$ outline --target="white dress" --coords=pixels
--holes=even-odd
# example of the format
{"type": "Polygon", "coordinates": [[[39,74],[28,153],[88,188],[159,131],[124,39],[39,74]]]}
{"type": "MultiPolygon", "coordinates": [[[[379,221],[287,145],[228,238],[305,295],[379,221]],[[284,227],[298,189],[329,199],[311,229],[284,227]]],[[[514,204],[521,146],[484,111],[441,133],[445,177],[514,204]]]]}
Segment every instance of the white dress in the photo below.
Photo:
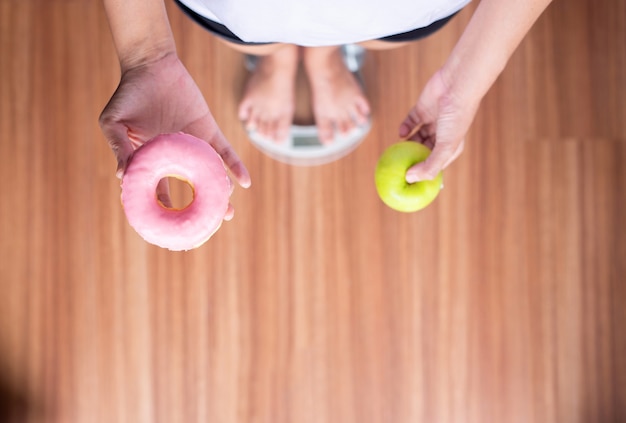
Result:
{"type": "Polygon", "coordinates": [[[224,25],[245,42],[283,42],[306,46],[338,45],[375,39],[424,27],[438,20],[451,15],[467,4],[471,0],[179,0],[185,5],[200,15],[224,25]]]}

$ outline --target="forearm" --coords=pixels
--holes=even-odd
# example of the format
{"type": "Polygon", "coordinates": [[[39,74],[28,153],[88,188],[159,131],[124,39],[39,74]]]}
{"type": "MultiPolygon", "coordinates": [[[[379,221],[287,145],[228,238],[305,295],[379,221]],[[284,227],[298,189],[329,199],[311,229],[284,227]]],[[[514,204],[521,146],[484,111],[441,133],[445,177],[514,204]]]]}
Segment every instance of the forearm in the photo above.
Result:
{"type": "Polygon", "coordinates": [[[175,45],[163,0],[103,0],[114,42],[123,71],[139,64],[158,59],[169,53],[175,52],[175,45]]]}
{"type": "Polygon", "coordinates": [[[495,81],[506,65],[508,60],[537,19],[552,0],[482,0],[442,70],[442,75],[451,92],[465,101],[474,99],[479,102],[495,81]]]}

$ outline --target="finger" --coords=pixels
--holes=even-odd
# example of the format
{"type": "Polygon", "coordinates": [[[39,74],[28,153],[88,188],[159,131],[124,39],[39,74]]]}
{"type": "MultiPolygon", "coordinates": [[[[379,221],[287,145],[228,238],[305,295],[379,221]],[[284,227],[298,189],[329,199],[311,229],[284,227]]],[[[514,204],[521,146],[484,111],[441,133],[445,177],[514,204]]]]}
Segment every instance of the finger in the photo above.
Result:
{"type": "Polygon", "coordinates": [[[240,186],[244,188],[249,188],[251,185],[251,178],[247,169],[230,145],[218,145],[214,147],[240,186]]]}
{"type": "Polygon", "coordinates": [[[229,221],[233,219],[234,215],[234,208],[232,204],[230,203],[229,203],[224,219],[225,221],[229,221]]]}
{"type": "Polygon", "coordinates": [[[240,186],[247,188],[251,186],[251,180],[249,172],[241,160],[223,134],[213,119],[208,117],[185,128],[184,131],[199,138],[204,140],[210,144],[221,157],[224,163],[240,186]]]}
{"type": "Polygon", "coordinates": [[[436,133],[433,129],[433,125],[424,125],[417,131],[416,136],[416,137],[422,141],[425,141],[429,139],[433,139],[436,134],[436,133]]]}
{"type": "Polygon", "coordinates": [[[434,125],[428,124],[423,125],[408,138],[409,141],[414,141],[418,142],[422,144],[432,151],[435,145],[436,135],[434,125]]]}
{"type": "Polygon", "coordinates": [[[403,138],[410,136],[413,131],[420,125],[423,123],[420,117],[416,107],[415,107],[410,110],[407,116],[404,120],[400,125],[399,130],[399,136],[403,138]]]}
{"type": "Polygon", "coordinates": [[[449,145],[442,145],[436,144],[429,157],[423,162],[416,164],[407,171],[405,178],[408,183],[413,183],[418,181],[434,179],[440,171],[444,168],[446,163],[453,157],[456,149],[453,148],[449,145]]]}
{"type": "Polygon", "coordinates": [[[169,182],[167,178],[162,178],[159,182],[156,189],[156,193],[158,201],[166,208],[173,208],[173,207],[170,195],[169,182]]]}
{"type": "Polygon", "coordinates": [[[117,160],[117,165],[116,176],[121,179],[127,167],[129,161],[133,153],[134,149],[130,140],[129,140],[127,127],[123,124],[103,114],[100,118],[99,121],[101,129],[105,137],[117,160]]]}

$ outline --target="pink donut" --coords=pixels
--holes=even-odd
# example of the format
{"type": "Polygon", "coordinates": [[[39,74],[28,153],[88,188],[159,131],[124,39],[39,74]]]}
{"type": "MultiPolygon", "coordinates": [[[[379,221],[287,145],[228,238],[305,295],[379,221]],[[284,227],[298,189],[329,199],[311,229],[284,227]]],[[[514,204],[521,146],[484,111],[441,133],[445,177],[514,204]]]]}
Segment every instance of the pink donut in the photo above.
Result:
{"type": "Polygon", "coordinates": [[[121,199],[129,224],[148,242],[173,251],[190,250],[203,244],[218,230],[228,209],[230,193],[230,182],[221,158],[209,144],[188,134],[178,133],[160,135],[147,142],[135,151],[123,177],[121,199]],[[156,189],[159,181],[166,177],[175,177],[189,183],[193,191],[193,201],[183,209],[166,208],[157,200],[156,189]]]}

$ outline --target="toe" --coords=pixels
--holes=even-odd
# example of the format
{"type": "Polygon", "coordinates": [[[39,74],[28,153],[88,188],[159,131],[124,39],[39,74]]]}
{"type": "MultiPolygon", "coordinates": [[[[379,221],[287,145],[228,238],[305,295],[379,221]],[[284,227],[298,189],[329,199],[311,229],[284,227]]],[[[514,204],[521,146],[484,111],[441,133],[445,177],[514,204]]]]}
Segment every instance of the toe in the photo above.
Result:
{"type": "Polygon", "coordinates": [[[268,136],[272,141],[277,142],[277,131],[278,125],[277,120],[276,118],[272,118],[268,123],[268,136]]]}
{"type": "Polygon", "coordinates": [[[243,122],[247,122],[250,119],[251,115],[251,111],[252,105],[250,101],[246,100],[245,100],[240,103],[238,110],[238,114],[239,120],[243,122]]]}
{"type": "Polygon", "coordinates": [[[369,118],[371,112],[370,108],[369,103],[365,97],[359,97],[355,104],[355,114],[354,114],[357,124],[361,125],[366,123],[369,118]]]}
{"type": "Polygon", "coordinates": [[[285,142],[290,134],[291,124],[291,119],[287,117],[282,117],[284,118],[279,119],[277,123],[276,130],[276,135],[275,140],[279,143],[285,142]]]}
{"type": "Polygon", "coordinates": [[[351,115],[351,114],[346,112],[341,118],[339,121],[337,126],[339,130],[342,134],[346,134],[354,128],[355,124],[355,123],[351,115]]]}
{"type": "Polygon", "coordinates": [[[267,138],[271,137],[271,123],[267,116],[263,116],[259,121],[259,127],[258,132],[263,136],[267,138]]]}
{"type": "Polygon", "coordinates": [[[248,112],[248,115],[246,120],[244,120],[244,123],[246,130],[251,131],[258,131],[260,124],[260,118],[258,114],[255,109],[251,108],[250,108],[248,112]]]}
{"type": "Polygon", "coordinates": [[[317,123],[318,133],[319,138],[321,143],[328,144],[332,142],[334,134],[334,126],[332,120],[325,118],[319,118],[317,123]]]}

